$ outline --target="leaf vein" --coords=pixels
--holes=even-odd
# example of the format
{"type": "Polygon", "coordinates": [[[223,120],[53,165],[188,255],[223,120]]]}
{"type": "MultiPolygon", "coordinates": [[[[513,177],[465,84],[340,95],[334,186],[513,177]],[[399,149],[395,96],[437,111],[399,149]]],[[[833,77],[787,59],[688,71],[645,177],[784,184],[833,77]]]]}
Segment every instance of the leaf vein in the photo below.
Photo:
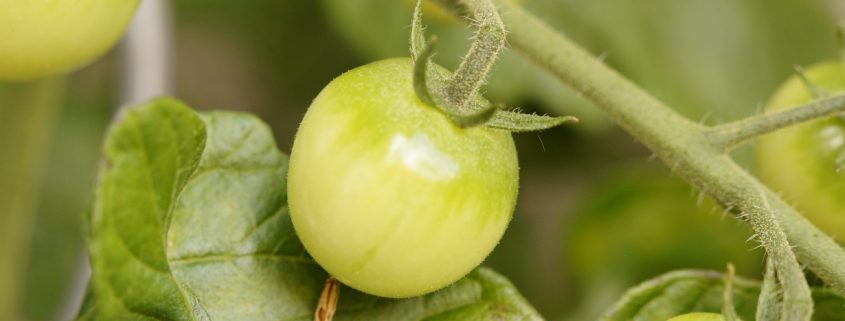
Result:
{"type": "Polygon", "coordinates": [[[206,262],[223,261],[235,261],[244,258],[256,258],[273,259],[287,261],[291,261],[304,264],[316,265],[316,262],[309,258],[305,257],[286,255],[275,253],[246,253],[242,254],[205,254],[197,256],[174,258],[170,260],[171,264],[178,265],[182,265],[197,264],[206,262]]]}

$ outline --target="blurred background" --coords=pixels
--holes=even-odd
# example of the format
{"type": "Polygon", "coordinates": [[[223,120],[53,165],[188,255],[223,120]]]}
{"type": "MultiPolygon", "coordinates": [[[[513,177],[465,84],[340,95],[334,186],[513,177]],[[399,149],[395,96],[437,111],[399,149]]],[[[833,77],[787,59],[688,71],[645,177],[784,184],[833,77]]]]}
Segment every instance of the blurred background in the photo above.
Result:
{"type": "MultiPolygon", "coordinates": [[[[344,71],[381,58],[405,55],[413,0],[325,0],[313,1],[143,0],[145,8],[157,3],[153,16],[133,27],[130,37],[103,58],[61,80],[46,80],[26,88],[61,92],[24,110],[3,102],[4,95],[28,85],[0,83],[0,230],[6,237],[0,249],[0,308],[11,307],[28,321],[70,320],[76,312],[88,273],[84,249],[83,215],[90,198],[104,132],[119,106],[158,93],[173,95],[199,110],[226,109],[256,113],[274,129],[279,148],[288,153],[301,116],[322,87],[344,71]]],[[[507,275],[548,320],[593,320],[629,286],[672,269],[689,268],[722,269],[732,261],[742,276],[759,277],[763,252],[747,241],[750,231],[674,176],[645,150],[591,106],[547,74],[509,49],[498,63],[485,91],[489,99],[536,113],[576,115],[583,122],[542,132],[515,135],[522,169],[520,199],[507,234],[485,264],[507,275]]],[[[709,125],[757,113],[775,87],[797,66],[840,57],[835,25],[845,14],[845,2],[832,0],[515,0],[689,118],[709,125]]],[[[453,69],[468,46],[472,30],[431,4],[424,13],[429,35],[437,34],[441,40],[435,61],[453,69]]],[[[754,171],[751,148],[740,149],[733,155],[744,166],[754,171]]]]}

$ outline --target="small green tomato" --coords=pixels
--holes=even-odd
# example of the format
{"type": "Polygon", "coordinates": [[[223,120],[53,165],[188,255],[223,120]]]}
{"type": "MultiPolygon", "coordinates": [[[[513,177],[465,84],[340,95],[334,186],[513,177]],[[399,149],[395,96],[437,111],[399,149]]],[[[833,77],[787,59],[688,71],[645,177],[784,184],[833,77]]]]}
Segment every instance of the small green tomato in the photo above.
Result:
{"type": "Polygon", "coordinates": [[[79,67],[97,58],[110,48],[120,38],[133,15],[140,0],[0,0],[0,81],[25,81],[67,72],[79,67]]]}
{"type": "MultiPolygon", "coordinates": [[[[483,261],[501,238],[512,216],[518,188],[518,166],[516,150],[510,133],[481,126],[468,129],[459,128],[433,107],[418,100],[412,86],[412,61],[408,59],[389,59],[356,68],[338,77],[323,89],[309,108],[299,128],[292,148],[288,180],[291,217],[297,234],[311,256],[332,275],[348,286],[373,295],[397,298],[421,295],[444,287],[464,276],[483,261]]],[[[432,66],[438,72],[445,72],[440,66],[432,66]]]]}
{"type": "Polygon", "coordinates": [[[697,312],[691,313],[676,316],[666,321],[724,321],[725,319],[721,314],[713,313],[708,313],[697,312]]]}
{"type": "MultiPolygon", "coordinates": [[[[845,239],[845,116],[838,116],[789,127],[761,137],[757,147],[757,154],[760,178],[775,191],[779,192],[803,214],[822,230],[840,240],[845,239]]],[[[840,62],[830,62],[816,65],[806,70],[807,79],[822,92],[828,94],[841,93],[845,88],[845,68],[840,62]]],[[[767,108],[767,112],[775,112],[803,104],[816,99],[804,83],[797,77],[793,77],[788,80],[775,92],[767,108]]]]}

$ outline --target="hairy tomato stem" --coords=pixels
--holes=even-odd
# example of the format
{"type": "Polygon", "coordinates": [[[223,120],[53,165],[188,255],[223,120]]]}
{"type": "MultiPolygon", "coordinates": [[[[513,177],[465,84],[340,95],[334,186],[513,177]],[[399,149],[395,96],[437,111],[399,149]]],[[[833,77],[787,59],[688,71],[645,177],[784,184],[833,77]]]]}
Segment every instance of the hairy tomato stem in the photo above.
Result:
{"type": "Polygon", "coordinates": [[[845,113],[845,95],[837,95],[818,100],[799,106],[774,113],[758,115],[713,127],[708,130],[716,149],[727,151],[734,147],[755,137],[803,122],[845,113]]]}
{"type": "Polygon", "coordinates": [[[486,79],[498,55],[505,43],[504,25],[494,4],[489,0],[459,0],[454,2],[440,1],[455,11],[462,12],[478,29],[475,39],[467,55],[462,61],[456,72],[448,76],[429,74],[428,69],[437,37],[432,35],[431,41],[426,43],[422,21],[422,0],[417,0],[412,19],[412,28],[410,38],[410,51],[414,60],[413,85],[417,97],[425,103],[434,107],[445,115],[456,125],[462,128],[467,128],[481,125],[513,132],[521,132],[543,130],[563,124],[578,122],[577,118],[570,116],[554,117],[501,110],[496,105],[489,102],[479,95],[479,89],[486,79]]]}
{"type": "Polygon", "coordinates": [[[773,262],[784,290],[784,320],[808,320],[812,312],[812,301],[807,283],[797,259],[801,261],[839,293],[845,295],[845,251],[829,237],[825,235],[754,177],[737,165],[722,149],[713,147],[720,145],[710,134],[713,129],[687,119],[605,65],[601,61],[570,41],[524,10],[506,0],[495,0],[509,29],[508,40],[522,54],[550,72],[602,109],[612,120],[653,151],[677,174],[718,201],[727,208],[733,208],[752,225],[773,262]]]}
{"type": "Polygon", "coordinates": [[[468,52],[458,67],[445,90],[445,97],[450,105],[457,107],[460,111],[465,111],[471,107],[471,101],[475,98],[486,79],[499,54],[504,47],[506,38],[504,24],[497,9],[491,0],[458,0],[453,2],[453,8],[462,7],[465,12],[466,17],[477,30],[472,44],[468,52]]]}

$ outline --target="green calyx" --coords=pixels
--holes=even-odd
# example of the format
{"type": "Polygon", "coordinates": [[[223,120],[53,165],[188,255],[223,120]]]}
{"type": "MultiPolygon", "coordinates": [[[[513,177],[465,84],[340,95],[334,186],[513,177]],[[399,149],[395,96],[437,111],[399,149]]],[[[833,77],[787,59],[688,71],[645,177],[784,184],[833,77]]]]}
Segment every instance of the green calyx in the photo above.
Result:
{"type": "Polygon", "coordinates": [[[410,50],[414,63],[413,80],[415,93],[420,100],[440,111],[456,125],[462,128],[468,128],[481,125],[513,132],[523,132],[543,130],[567,123],[575,123],[579,120],[573,116],[551,116],[521,113],[502,109],[486,100],[479,94],[479,90],[502,48],[505,40],[504,26],[494,6],[488,1],[466,1],[465,5],[477,23],[478,30],[469,52],[453,75],[444,75],[430,72],[428,67],[434,54],[434,47],[437,42],[437,37],[433,35],[430,41],[426,42],[422,22],[421,0],[417,0],[414,12],[410,40],[410,50]]]}

